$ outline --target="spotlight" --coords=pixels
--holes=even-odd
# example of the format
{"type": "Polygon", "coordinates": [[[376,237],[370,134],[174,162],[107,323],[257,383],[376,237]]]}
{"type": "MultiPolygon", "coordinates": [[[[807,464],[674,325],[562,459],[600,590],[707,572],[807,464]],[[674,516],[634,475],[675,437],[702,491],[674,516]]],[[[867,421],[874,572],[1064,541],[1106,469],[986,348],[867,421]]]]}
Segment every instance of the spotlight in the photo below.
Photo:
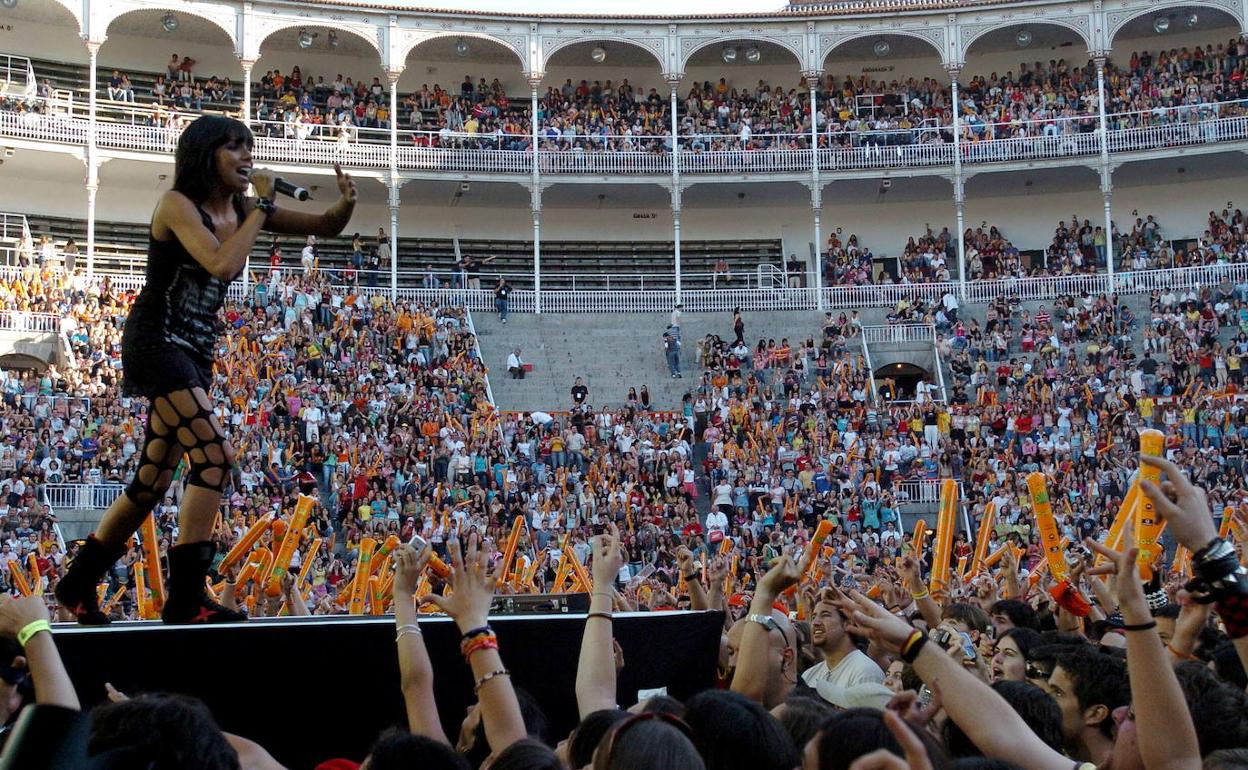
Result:
{"type": "Polygon", "coordinates": [[[311,47],[314,39],[314,35],[306,30],[301,30],[298,37],[298,43],[301,48],[306,49],[311,47]]]}
{"type": "Polygon", "coordinates": [[[18,0],[0,0],[0,7],[7,9],[12,9],[16,7],[18,3],[18,0]]]}
{"type": "Polygon", "coordinates": [[[1164,16],[1158,16],[1154,18],[1153,27],[1156,33],[1160,34],[1166,32],[1170,26],[1170,21],[1168,17],[1164,16]]]}
{"type": "Polygon", "coordinates": [[[601,46],[597,46],[591,50],[591,59],[596,63],[601,63],[605,61],[606,57],[606,51],[601,46]]]}
{"type": "Polygon", "coordinates": [[[876,42],[873,47],[873,51],[876,56],[881,58],[888,56],[891,51],[891,45],[887,40],[881,39],[876,42]]]}
{"type": "Polygon", "coordinates": [[[1198,24],[1199,18],[1196,12],[1190,12],[1186,19],[1186,23],[1188,27],[1194,27],[1198,24]]]}
{"type": "Polygon", "coordinates": [[[468,56],[470,49],[469,44],[462,38],[457,41],[455,48],[455,54],[460,57],[464,57],[468,56]]]}
{"type": "Polygon", "coordinates": [[[749,47],[746,52],[746,58],[749,63],[756,64],[761,60],[761,53],[759,49],[755,47],[749,47]]]}
{"type": "MultiPolygon", "coordinates": [[[[177,17],[171,13],[167,13],[162,18],[161,23],[164,30],[168,33],[174,32],[179,27],[179,21],[177,17]]],[[[5,0],[4,4],[8,7],[16,6],[17,0],[5,0]]]]}
{"type": "Polygon", "coordinates": [[[725,47],[721,53],[721,57],[724,62],[728,64],[734,63],[738,57],[738,50],[734,47],[725,47]]]}
{"type": "Polygon", "coordinates": [[[339,40],[338,36],[336,32],[332,30],[328,32],[327,41],[328,47],[333,48],[337,48],[339,44],[339,40]]]}
{"type": "Polygon", "coordinates": [[[1030,45],[1033,39],[1032,34],[1028,29],[1020,29],[1016,35],[1016,42],[1019,47],[1026,47],[1030,45]]]}

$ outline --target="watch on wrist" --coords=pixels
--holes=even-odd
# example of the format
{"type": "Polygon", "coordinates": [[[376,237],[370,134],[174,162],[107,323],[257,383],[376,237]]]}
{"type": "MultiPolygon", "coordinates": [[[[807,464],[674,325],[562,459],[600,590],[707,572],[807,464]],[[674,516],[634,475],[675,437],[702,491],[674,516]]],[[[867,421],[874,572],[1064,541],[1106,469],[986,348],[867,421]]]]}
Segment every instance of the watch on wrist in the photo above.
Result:
{"type": "Polygon", "coordinates": [[[265,197],[258,197],[255,202],[255,208],[263,212],[268,218],[278,209],[272,199],[265,197]]]}
{"type": "Polygon", "coordinates": [[[750,614],[745,617],[747,621],[756,623],[762,626],[769,632],[778,628],[777,622],[771,615],[761,614],[750,614]]]}

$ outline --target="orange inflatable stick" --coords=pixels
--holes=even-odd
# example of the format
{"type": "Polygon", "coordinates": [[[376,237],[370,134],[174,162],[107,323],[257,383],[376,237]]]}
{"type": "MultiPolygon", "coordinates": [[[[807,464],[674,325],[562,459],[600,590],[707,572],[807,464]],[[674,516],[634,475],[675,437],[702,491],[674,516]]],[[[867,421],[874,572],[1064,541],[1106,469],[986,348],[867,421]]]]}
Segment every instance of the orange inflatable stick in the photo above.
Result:
{"type": "Polygon", "coordinates": [[[522,533],[524,528],[524,516],[516,516],[513,522],[512,528],[505,545],[500,565],[497,571],[500,580],[506,580],[522,533]]]}
{"type": "Polygon", "coordinates": [[[1234,509],[1230,506],[1225,506],[1222,515],[1222,519],[1219,528],[1219,537],[1223,539],[1227,538],[1231,531],[1234,518],[1234,509]]]}
{"type": "Polygon", "coordinates": [[[389,560],[394,550],[400,543],[398,535],[390,534],[375,553],[372,561],[373,567],[371,574],[384,574],[386,569],[389,565],[389,560]]]}
{"type": "Polygon", "coordinates": [[[111,611],[115,604],[123,598],[128,589],[126,586],[122,586],[101,608],[101,612],[107,616],[111,611]]]}
{"type": "Polygon", "coordinates": [[[729,537],[724,537],[720,544],[719,553],[721,555],[727,555],[732,551],[733,545],[733,539],[729,537]]]}
{"type": "Polygon", "coordinates": [[[925,519],[918,519],[915,524],[912,536],[911,547],[916,558],[921,558],[925,547],[929,531],[925,519]]]}
{"type": "Polygon", "coordinates": [[[929,591],[944,591],[948,589],[950,576],[950,563],[957,506],[957,486],[955,480],[946,479],[941,482],[940,503],[929,587],[929,591]]]}
{"type": "Polygon", "coordinates": [[[383,581],[379,575],[371,575],[368,580],[369,598],[369,613],[372,615],[382,615],[385,607],[384,595],[382,592],[383,581]]]}
{"type": "Polygon", "coordinates": [[[527,556],[520,555],[517,559],[510,582],[510,585],[513,591],[519,592],[523,585],[524,574],[528,569],[530,561],[527,556]]]}
{"type": "Polygon", "coordinates": [[[592,590],[592,583],[584,567],[577,558],[571,546],[565,545],[564,550],[565,559],[569,559],[572,572],[578,582],[583,586],[586,591],[592,590]]]}
{"type": "Polygon", "coordinates": [[[565,551],[558,565],[555,578],[551,590],[552,593],[562,593],[566,582],[571,572],[571,565],[565,551]]]}
{"type": "MultiPolygon", "coordinates": [[[[1139,550],[1136,563],[1142,580],[1150,580],[1152,576],[1152,565],[1160,554],[1162,549],[1160,538],[1166,523],[1157,512],[1151,499],[1141,492],[1135,510],[1135,545],[1139,550]]],[[[1164,450],[1165,438],[1163,432],[1153,429],[1142,429],[1140,433],[1140,456],[1161,456],[1164,450]]],[[[1150,480],[1155,484],[1160,484],[1160,469],[1142,462],[1139,466],[1139,480],[1150,480]]]]}
{"type": "Polygon", "coordinates": [[[323,539],[317,538],[312,543],[303,561],[302,568],[297,579],[297,588],[301,590],[311,569],[317,555],[323,539]]]}
{"type": "Polygon", "coordinates": [[[154,515],[148,515],[144,520],[140,528],[140,533],[146,571],[147,582],[150,588],[152,601],[155,610],[159,611],[163,608],[164,598],[164,588],[159,551],[159,542],[157,538],[154,515]]]}
{"type": "Polygon", "coordinates": [[[36,553],[32,552],[27,555],[27,564],[29,571],[30,579],[30,583],[33,592],[40,593],[42,588],[41,581],[41,575],[38,565],[36,553]]]}
{"type": "Polygon", "coordinates": [[[9,562],[11,581],[15,587],[22,596],[29,596],[33,593],[17,559],[9,562]]]}
{"type": "Polygon", "coordinates": [[[136,602],[139,618],[144,620],[149,619],[150,612],[148,605],[148,600],[145,577],[145,570],[143,561],[141,560],[134,563],[133,567],[134,571],[134,579],[136,598],[136,602]]]}
{"type": "Polygon", "coordinates": [[[815,532],[807,546],[805,558],[809,560],[803,579],[815,569],[824,543],[833,531],[833,524],[830,520],[824,519],[818,522],[815,532]]]}
{"type": "MultiPolygon", "coordinates": [[[[1130,486],[1111,525],[1106,541],[1107,547],[1117,550],[1121,548],[1122,533],[1129,516],[1134,516],[1134,508],[1141,494],[1137,478],[1130,486]]],[[[1106,562],[1106,557],[1098,554],[1094,561],[1095,566],[1106,562]]]]}
{"type": "Polygon", "coordinates": [[[986,506],[980,522],[977,534],[976,543],[971,562],[966,574],[976,575],[980,567],[988,556],[988,550],[995,524],[995,503],[989,502],[986,506]]]}
{"type": "Polygon", "coordinates": [[[982,565],[984,568],[991,569],[1002,559],[1007,550],[1013,551],[1011,545],[1007,543],[1001,546],[993,552],[983,561],[982,565]]]}
{"type": "Polygon", "coordinates": [[[1040,472],[1029,473],[1026,479],[1031,503],[1047,565],[1050,573],[1059,582],[1067,580],[1069,572],[1061,543],[1061,539],[1051,505],[1045,475],[1040,472]]]}
{"type": "Polygon", "coordinates": [[[348,607],[350,615],[359,615],[363,613],[368,587],[368,577],[371,571],[372,557],[376,547],[376,542],[373,538],[365,537],[360,542],[356,574],[348,607]]]}
{"type": "MultiPolygon", "coordinates": [[[[290,563],[311,513],[316,498],[300,494],[289,525],[286,529],[265,587],[265,594],[270,597],[281,596],[281,581],[289,570],[290,563]]],[[[276,538],[277,530],[276,521],[273,530],[276,538]]]]}
{"type": "Polygon", "coordinates": [[[230,550],[217,568],[219,572],[223,572],[250,551],[274,520],[274,514],[270,512],[259,519],[230,550]]]}

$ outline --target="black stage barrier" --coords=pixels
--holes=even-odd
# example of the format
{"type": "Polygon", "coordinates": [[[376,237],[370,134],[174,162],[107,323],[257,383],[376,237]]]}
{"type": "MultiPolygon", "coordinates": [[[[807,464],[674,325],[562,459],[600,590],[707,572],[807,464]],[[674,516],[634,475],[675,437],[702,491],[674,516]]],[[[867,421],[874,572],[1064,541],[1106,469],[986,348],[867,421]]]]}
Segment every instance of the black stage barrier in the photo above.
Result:
{"type": "MultiPolygon", "coordinates": [[[[105,629],[56,626],[55,639],[85,710],[103,701],[105,681],[130,694],[165,691],[194,695],[206,701],[223,730],[257,741],[292,770],[312,767],[330,757],[363,760],[369,745],[387,726],[406,725],[400,691],[393,617],[335,617],[272,618],[222,626],[166,626],[156,623],[118,623],[105,629]]],[[[721,612],[616,613],[613,631],[624,652],[625,665],[619,675],[618,702],[625,707],[636,702],[638,690],[666,687],[669,694],[681,700],[713,685],[723,617],[721,612]]],[[[491,618],[500,641],[501,654],[515,684],[530,691],[542,705],[552,725],[551,742],[565,738],[577,721],[574,686],[584,615],[531,615],[491,618]]],[[[459,653],[459,632],[448,618],[432,617],[420,620],[434,669],[435,693],[445,730],[453,743],[467,707],[474,701],[472,674],[459,653]]]]}

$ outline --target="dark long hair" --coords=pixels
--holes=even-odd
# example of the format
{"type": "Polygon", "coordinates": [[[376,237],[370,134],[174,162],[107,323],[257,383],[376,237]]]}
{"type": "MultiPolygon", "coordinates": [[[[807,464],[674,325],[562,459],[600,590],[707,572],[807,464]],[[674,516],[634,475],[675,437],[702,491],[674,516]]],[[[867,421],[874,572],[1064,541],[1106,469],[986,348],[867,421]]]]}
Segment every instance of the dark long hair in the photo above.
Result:
{"type": "Polygon", "coordinates": [[[196,203],[203,203],[221,182],[216,165],[215,152],[230,141],[240,140],[252,147],[254,140],[249,128],[239,120],[213,115],[205,115],[198,118],[185,128],[179,139],[176,151],[174,189],[196,203]]]}

